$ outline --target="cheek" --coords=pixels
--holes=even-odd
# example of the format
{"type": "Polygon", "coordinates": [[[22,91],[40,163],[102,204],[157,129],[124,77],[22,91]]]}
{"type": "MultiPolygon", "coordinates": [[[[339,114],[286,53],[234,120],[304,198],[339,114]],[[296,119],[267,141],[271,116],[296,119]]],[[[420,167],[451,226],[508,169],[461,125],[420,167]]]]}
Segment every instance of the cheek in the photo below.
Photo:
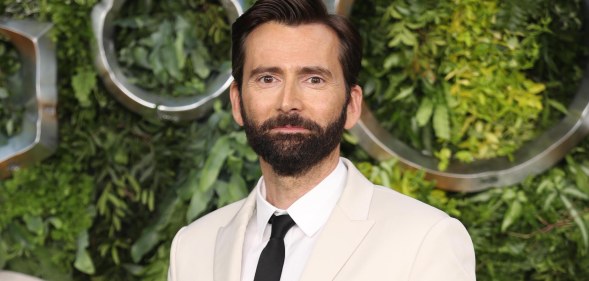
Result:
{"type": "Polygon", "coordinates": [[[257,107],[255,108],[264,107],[268,107],[273,102],[277,95],[277,91],[274,89],[262,89],[255,87],[250,86],[252,85],[247,85],[247,87],[244,87],[244,92],[243,96],[244,102],[251,107],[257,107]]]}
{"type": "Polygon", "coordinates": [[[244,104],[242,106],[242,116],[245,122],[246,118],[250,124],[254,124],[258,125],[268,118],[267,116],[271,111],[258,103],[253,103],[250,101],[244,100],[244,104]]]}
{"type": "Polygon", "coordinates": [[[324,127],[332,123],[340,118],[342,111],[343,105],[339,105],[343,102],[339,101],[333,101],[330,103],[326,103],[333,106],[325,106],[321,108],[316,109],[317,111],[313,114],[308,117],[319,123],[324,127]]]}

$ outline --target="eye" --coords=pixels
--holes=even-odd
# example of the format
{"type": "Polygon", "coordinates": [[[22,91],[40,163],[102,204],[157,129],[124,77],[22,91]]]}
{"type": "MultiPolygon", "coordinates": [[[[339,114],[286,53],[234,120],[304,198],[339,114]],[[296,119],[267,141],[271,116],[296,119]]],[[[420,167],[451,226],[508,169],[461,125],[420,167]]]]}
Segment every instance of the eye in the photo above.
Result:
{"type": "Polygon", "coordinates": [[[307,81],[312,84],[318,84],[324,82],[324,78],[323,80],[322,78],[317,76],[309,77],[307,81]]]}
{"type": "Polygon", "coordinates": [[[263,83],[271,83],[276,81],[276,79],[272,76],[269,75],[266,75],[259,77],[258,80],[259,81],[263,83]]]}

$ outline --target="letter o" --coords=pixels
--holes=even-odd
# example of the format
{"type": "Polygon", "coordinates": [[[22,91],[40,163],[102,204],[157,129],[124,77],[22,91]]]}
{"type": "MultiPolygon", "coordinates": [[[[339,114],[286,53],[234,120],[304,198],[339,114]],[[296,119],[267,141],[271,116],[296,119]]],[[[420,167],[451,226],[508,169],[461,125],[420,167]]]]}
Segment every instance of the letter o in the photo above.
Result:
{"type": "Polygon", "coordinates": [[[56,150],[58,142],[58,122],[56,114],[57,100],[57,88],[56,83],[57,65],[54,45],[48,36],[48,32],[52,28],[52,24],[26,20],[14,20],[0,19],[0,34],[7,36],[19,52],[22,59],[22,69],[24,85],[23,90],[18,98],[26,107],[23,118],[22,131],[9,139],[7,144],[0,147],[0,178],[8,177],[12,171],[39,161],[49,156],[56,150]]]}
{"type": "MultiPolygon", "coordinates": [[[[130,83],[123,74],[117,60],[113,40],[114,27],[112,23],[124,4],[125,0],[105,0],[95,5],[92,11],[92,26],[95,38],[95,45],[93,50],[95,55],[95,64],[106,87],[116,99],[129,109],[143,116],[156,116],[162,119],[175,121],[196,119],[207,113],[212,106],[213,101],[225,93],[232,81],[231,68],[223,69],[217,78],[212,81],[203,95],[184,97],[163,97],[144,90],[130,83]]],[[[243,13],[241,4],[236,0],[222,0],[221,2],[224,8],[231,23],[243,13]]]]}
{"type": "MultiPolygon", "coordinates": [[[[358,124],[350,130],[359,140],[360,145],[373,157],[378,160],[396,158],[407,168],[425,171],[427,178],[436,182],[437,187],[450,191],[469,192],[479,191],[492,187],[500,187],[518,183],[531,175],[540,174],[558,162],[589,133],[589,67],[585,73],[575,97],[568,109],[569,114],[563,119],[538,137],[522,146],[514,155],[514,161],[510,161],[504,157],[475,161],[469,164],[452,161],[445,171],[441,171],[437,168],[438,160],[432,157],[424,155],[398,139],[385,130],[379,123],[371,112],[369,107],[364,104],[362,109],[363,113],[358,124]]],[[[339,14],[348,16],[354,1],[350,0],[324,0],[329,8],[339,14]]],[[[586,4],[585,12],[589,15],[589,8],[586,4]]],[[[588,0],[584,1],[589,4],[588,0]]]]}

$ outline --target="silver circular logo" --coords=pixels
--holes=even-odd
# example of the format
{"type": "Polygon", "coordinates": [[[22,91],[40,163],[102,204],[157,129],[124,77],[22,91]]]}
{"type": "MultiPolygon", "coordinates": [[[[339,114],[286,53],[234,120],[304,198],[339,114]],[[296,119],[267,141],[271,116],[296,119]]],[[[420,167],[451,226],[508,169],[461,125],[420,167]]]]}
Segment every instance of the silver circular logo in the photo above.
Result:
{"type": "MultiPolygon", "coordinates": [[[[180,97],[163,97],[144,90],[130,83],[123,73],[117,60],[113,38],[114,27],[113,22],[125,2],[124,0],[104,0],[93,7],[92,15],[92,25],[95,38],[95,45],[94,50],[96,67],[107,89],[113,94],[115,98],[129,109],[144,116],[155,116],[159,118],[173,121],[188,120],[199,118],[208,112],[214,100],[224,94],[232,81],[231,71],[230,67],[225,67],[217,77],[206,88],[204,95],[180,97]]],[[[232,22],[243,13],[241,4],[236,0],[222,0],[221,3],[225,9],[228,19],[232,22]]]]}
{"type": "Polygon", "coordinates": [[[26,20],[14,20],[0,19],[0,34],[6,36],[14,45],[22,58],[22,80],[24,81],[22,91],[18,92],[18,102],[26,105],[21,131],[9,139],[7,144],[0,147],[0,177],[7,177],[13,171],[41,160],[49,156],[56,150],[58,142],[58,122],[56,114],[57,100],[57,88],[56,83],[57,65],[54,45],[48,36],[48,32],[52,28],[52,24],[26,20]]]}
{"type": "MultiPolygon", "coordinates": [[[[397,158],[407,168],[425,171],[427,178],[435,181],[438,187],[446,190],[468,192],[480,191],[490,187],[496,187],[505,186],[517,183],[529,176],[541,173],[558,162],[589,133],[589,68],[585,74],[578,91],[568,110],[568,115],[561,121],[532,141],[528,142],[515,153],[513,162],[504,157],[485,160],[480,160],[469,163],[451,162],[446,170],[441,171],[437,168],[438,160],[433,157],[424,155],[392,135],[381,126],[367,106],[363,106],[361,120],[351,131],[359,140],[360,145],[373,157],[378,160],[397,158]]],[[[354,0],[326,0],[327,5],[339,14],[347,16],[350,12],[354,0]]]]}

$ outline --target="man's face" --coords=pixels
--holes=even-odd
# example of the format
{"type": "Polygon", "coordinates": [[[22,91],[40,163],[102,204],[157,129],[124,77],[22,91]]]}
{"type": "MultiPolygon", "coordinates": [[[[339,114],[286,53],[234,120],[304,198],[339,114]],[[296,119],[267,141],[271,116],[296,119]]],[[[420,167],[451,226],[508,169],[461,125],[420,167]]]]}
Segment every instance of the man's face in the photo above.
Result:
{"type": "Polygon", "coordinates": [[[339,42],[336,34],[327,27],[320,24],[308,24],[297,26],[288,26],[270,22],[260,26],[250,33],[245,43],[245,59],[241,94],[234,83],[231,88],[231,97],[234,117],[239,124],[244,126],[251,146],[261,158],[271,166],[276,173],[286,176],[296,176],[302,174],[328,156],[338,152],[343,129],[352,127],[358,118],[361,92],[357,86],[353,87],[350,104],[346,103],[345,83],[341,66],[339,62],[339,42]],[[352,118],[348,117],[353,110],[352,118]]]}
{"type": "Polygon", "coordinates": [[[340,143],[346,118],[345,111],[335,120],[324,127],[313,121],[294,114],[282,114],[268,120],[261,124],[257,124],[249,117],[242,107],[242,114],[244,121],[244,126],[248,141],[256,153],[264,160],[271,165],[276,173],[283,176],[296,176],[302,174],[326,157],[336,149],[340,143]],[[282,127],[297,127],[308,131],[304,133],[288,133],[272,132],[273,130],[282,127]]]}

